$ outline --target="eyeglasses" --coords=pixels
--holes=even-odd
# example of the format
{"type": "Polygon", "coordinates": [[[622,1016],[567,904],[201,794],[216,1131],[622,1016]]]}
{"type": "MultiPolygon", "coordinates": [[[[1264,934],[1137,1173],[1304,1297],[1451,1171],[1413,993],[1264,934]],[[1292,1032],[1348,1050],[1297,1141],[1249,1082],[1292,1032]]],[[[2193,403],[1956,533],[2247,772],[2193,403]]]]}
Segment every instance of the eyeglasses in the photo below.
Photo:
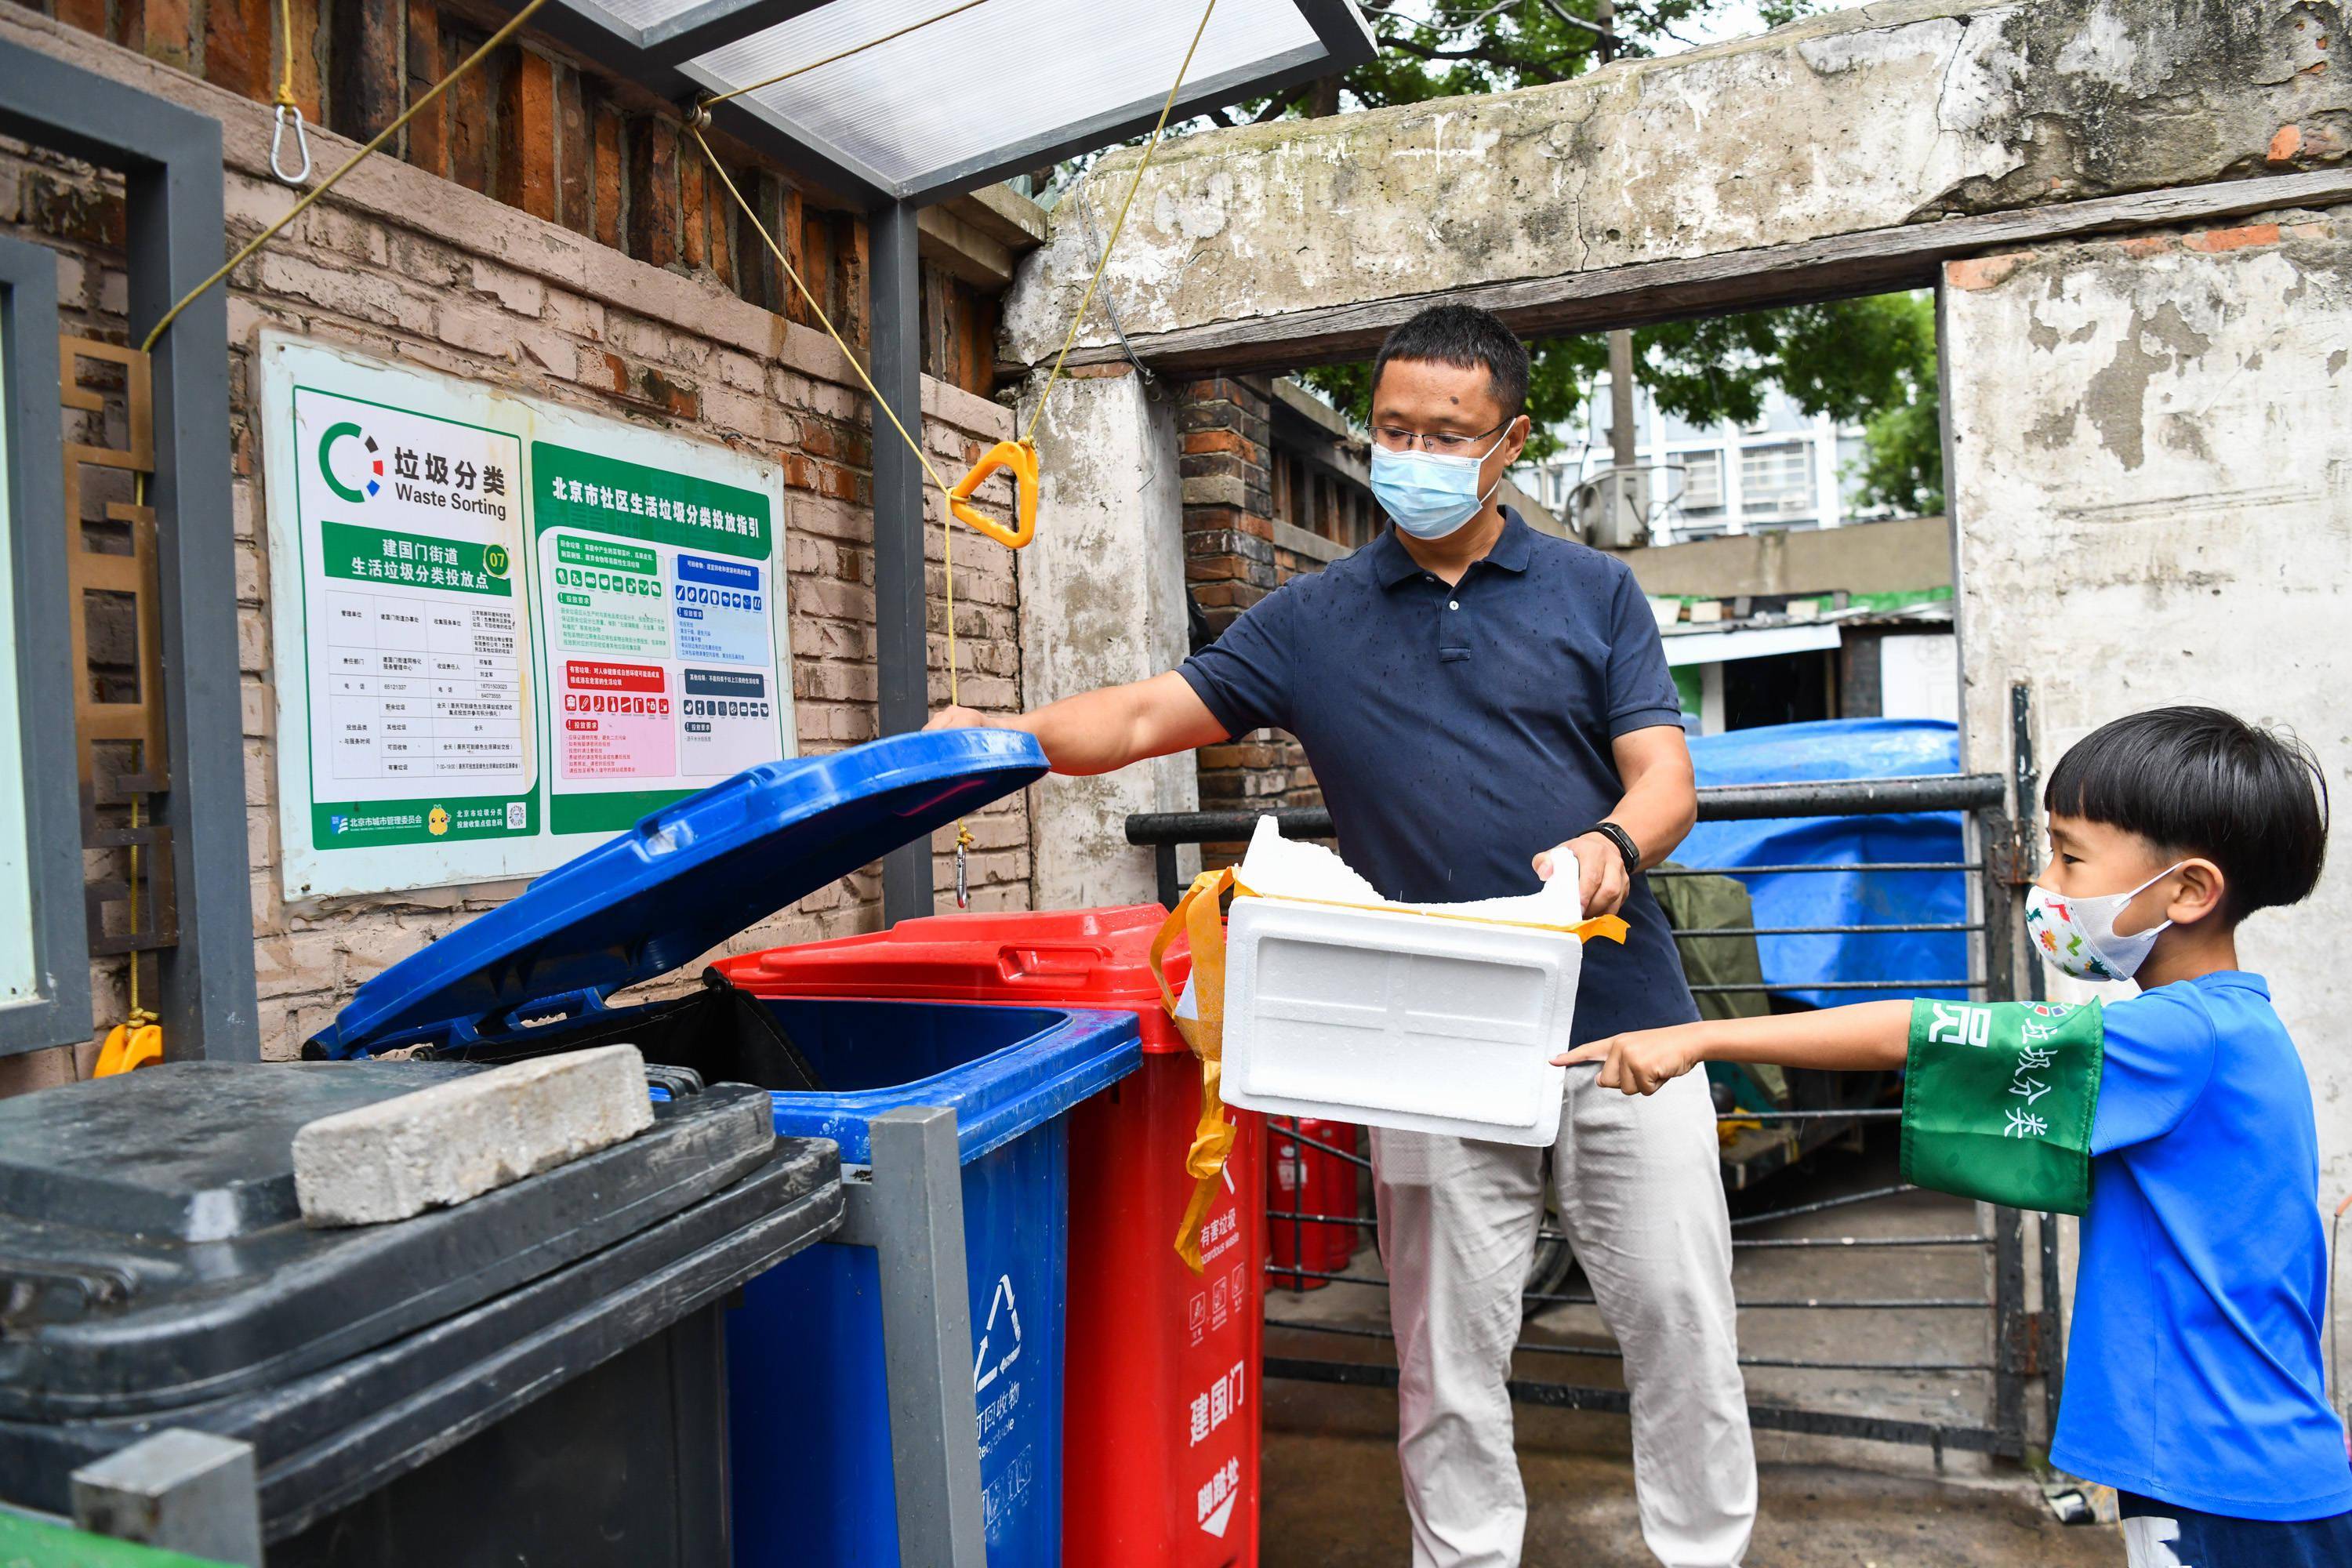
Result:
{"type": "Polygon", "coordinates": [[[1371,433],[1376,443],[1384,450],[1400,453],[1412,450],[1415,447],[1436,455],[1450,456],[1466,455],[1480,443],[1504,428],[1505,425],[1500,425],[1473,436],[1444,433],[1423,433],[1391,426],[1374,426],[1371,433]]]}

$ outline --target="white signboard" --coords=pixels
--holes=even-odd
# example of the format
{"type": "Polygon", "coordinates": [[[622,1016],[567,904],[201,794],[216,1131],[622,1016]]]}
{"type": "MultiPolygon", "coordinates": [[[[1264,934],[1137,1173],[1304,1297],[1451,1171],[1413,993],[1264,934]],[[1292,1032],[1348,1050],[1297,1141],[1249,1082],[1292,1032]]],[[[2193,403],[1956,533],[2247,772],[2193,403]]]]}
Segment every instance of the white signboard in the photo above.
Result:
{"type": "Polygon", "coordinates": [[[301,340],[264,333],[262,383],[278,701],[279,814],[288,897],[399,889],[538,874],[671,801],[794,748],[788,658],[780,584],[782,506],[780,472],[743,455],[301,340]]]}

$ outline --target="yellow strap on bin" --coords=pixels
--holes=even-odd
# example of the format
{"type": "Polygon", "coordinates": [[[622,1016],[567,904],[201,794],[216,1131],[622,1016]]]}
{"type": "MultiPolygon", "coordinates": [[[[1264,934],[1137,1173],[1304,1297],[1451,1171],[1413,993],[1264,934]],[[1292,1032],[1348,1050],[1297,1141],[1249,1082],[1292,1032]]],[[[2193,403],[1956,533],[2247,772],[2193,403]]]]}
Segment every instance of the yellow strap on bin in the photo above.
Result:
{"type": "Polygon", "coordinates": [[[1574,924],[1564,924],[1504,920],[1406,906],[1368,904],[1286,894],[1265,895],[1236,882],[1237,896],[1263,898],[1274,902],[1286,902],[1384,913],[1397,913],[1482,925],[1549,931],[1574,936],[1581,942],[1601,937],[1622,944],[1627,939],[1630,928],[1622,918],[1612,915],[1592,916],[1574,924]]]}
{"type": "Polygon", "coordinates": [[[1184,1167],[1197,1183],[1175,1238],[1176,1250],[1192,1273],[1201,1274],[1200,1235],[1236,1136],[1220,1093],[1225,966],[1225,947],[1220,900],[1234,881],[1231,868],[1199,875],[1166,920],[1150,948],[1149,961],[1169,1014],[1202,1067],[1202,1110],[1184,1167]],[[1180,929],[1189,935],[1197,1018],[1176,1017],[1178,999],[1166,980],[1162,957],[1180,929]]]}

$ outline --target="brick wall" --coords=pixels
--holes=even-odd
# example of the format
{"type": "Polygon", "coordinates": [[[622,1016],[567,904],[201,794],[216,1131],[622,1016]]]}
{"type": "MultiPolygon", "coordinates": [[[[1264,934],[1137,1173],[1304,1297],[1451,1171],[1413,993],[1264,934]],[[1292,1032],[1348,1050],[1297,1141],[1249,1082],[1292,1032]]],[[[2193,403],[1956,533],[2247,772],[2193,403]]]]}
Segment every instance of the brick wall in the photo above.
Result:
{"type": "MultiPolygon", "coordinates": [[[[676,107],[602,73],[528,28],[411,121],[389,150],[414,166],[651,264],[706,277],[743,299],[809,325],[813,316],[689,139],[680,136],[676,107]]],[[[306,121],[361,142],[373,136],[493,34],[506,18],[456,0],[291,0],[294,89],[306,121]]],[[[277,0],[44,0],[27,9],[261,103],[273,101],[286,40],[277,0]]],[[[866,343],[866,229],[864,219],[714,136],[714,149],[845,336],[862,349],[866,343]]],[[[984,395],[992,389],[996,299],[971,283],[926,267],[926,372],[984,395]]]]}
{"type": "MultiPolygon", "coordinates": [[[[1241,614],[1301,571],[1320,570],[1322,561],[1277,545],[1270,421],[1272,389],[1265,377],[1212,377],[1177,385],[1187,587],[1214,632],[1221,633],[1241,614]]],[[[1203,810],[1234,810],[1323,804],[1297,741],[1284,731],[1269,729],[1250,732],[1198,752],[1200,802],[1203,810]]],[[[1205,845],[1203,864],[1213,868],[1239,857],[1241,845],[1205,845]]]]}
{"type": "MultiPolygon", "coordinates": [[[[800,744],[808,752],[839,749],[876,735],[869,412],[846,363],[825,338],[745,300],[707,267],[691,273],[633,259],[559,224],[409,164],[383,159],[362,167],[231,279],[229,367],[252,908],[265,1054],[289,1056],[373,973],[519,890],[519,883],[491,883],[367,898],[287,900],[278,878],[268,574],[261,444],[255,422],[257,335],[268,326],[509,388],[769,458],[785,470],[787,599],[800,744]]],[[[125,336],[120,182],[66,161],[0,142],[0,230],[57,252],[65,328],[120,342],[125,336]]],[[[223,121],[230,247],[287,210],[294,195],[267,175],[268,108],[19,10],[0,5],[0,35],[169,98],[223,121]]],[[[969,535],[958,542],[956,610],[964,703],[1002,711],[1019,700],[1018,597],[1010,553],[969,535]]],[[[737,951],[875,928],[878,923],[878,874],[867,869],[820,891],[730,945],[737,951]]],[[[1030,893],[1025,802],[1017,796],[975,817],[974,905],[1024,908],[1030,893]]],[[[1013,429],[1010,411],[947,383],[925,379],[926,441],[946,468],[966,463],[1013,429]]],[[[935,511],[929,531],[933,700],[945,700],[944,624],[935,511]]],[[[75,1069],[60,1054],[0,1060],[0,1091],[55,1080],[75,1069]]],[[[98,967],[95,1028],[115,1022],[125,1005],[121,964],[98,967]]],[[[322,135],[316,154],[338,160],[350,146],[322,135]]]]}

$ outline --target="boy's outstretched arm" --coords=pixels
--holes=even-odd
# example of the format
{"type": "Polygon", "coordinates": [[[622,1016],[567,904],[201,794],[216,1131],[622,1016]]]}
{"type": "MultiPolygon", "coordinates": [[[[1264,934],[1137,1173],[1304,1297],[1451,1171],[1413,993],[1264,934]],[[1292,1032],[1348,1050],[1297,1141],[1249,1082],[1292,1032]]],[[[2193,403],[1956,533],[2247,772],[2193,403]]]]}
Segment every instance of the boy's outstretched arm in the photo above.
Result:
{"type": "Polygon", "coordinates": [[[1881,1001],[1807,1013],[1696,1023],[1616,1036],[1586,1043],[1554,1059],[1555,1065],[1601,1064],[1598,1085],[1645,1096],[1704,1061],[1758,1063],[1830,1070],[1876,1070],[1905,1066],[1913,1010],[1910,1001],[1881,1001]]]}

